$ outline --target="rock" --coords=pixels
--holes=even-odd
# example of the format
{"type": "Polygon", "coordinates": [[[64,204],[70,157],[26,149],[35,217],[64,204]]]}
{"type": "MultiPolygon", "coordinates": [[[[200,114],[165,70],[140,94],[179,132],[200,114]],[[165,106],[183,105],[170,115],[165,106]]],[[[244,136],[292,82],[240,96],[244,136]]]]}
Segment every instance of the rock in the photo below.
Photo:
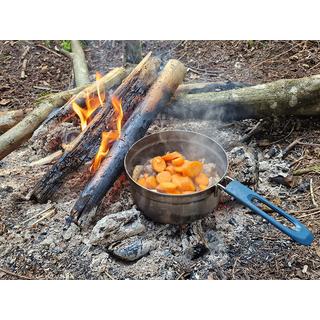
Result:
{"type": "Polygon", "coordinates": [[[98,221],[92,231],[89,239],[89,243],[93,245],[102,244],[110,245],[111,243],[136,235],[145,231],[145,226],[141,224],[138,214],[140,212],[134,208],[132,209],[108,215],[98,221]]]}
{"type": "Polygon", "coordinates": [[[133,241],[131,239],[123,242],[114,247],[111,251],[114,256],[123,260],[128,261],[135,261],[139,259],[149,253],[154,247],[154,245],[152,241],[139,238],[133,241]]]}

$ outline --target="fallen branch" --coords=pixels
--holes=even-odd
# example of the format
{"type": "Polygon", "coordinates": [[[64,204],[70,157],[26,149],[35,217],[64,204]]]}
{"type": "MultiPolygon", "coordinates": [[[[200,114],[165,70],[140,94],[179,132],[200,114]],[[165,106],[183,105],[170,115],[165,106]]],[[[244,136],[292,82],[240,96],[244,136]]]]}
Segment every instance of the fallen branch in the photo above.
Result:
{"type": "Polygon", "coordinates": [[[0,136],[0,160],[17,148],[24,142],[28,140],[31,136],[34,131],[48,116],[53,109],[63,106],[73,95],[79,91],[79,88],[67,91],[51,95],[44,99],[39,100],[36,104],[36,106],[23,120],[18,123],[13,127],[0,136]]]}
{"type": "Polygon", "coordinates": [[[70,220],[78,220],[81,215],[89,213],[92,209],[94,212],[109,189],[110,189],[123,170],[123,162],[125,155],[133,143],[134,143],[143,136],[156,116],[165,106],[171,98],[180,83],[182,82],[186,72],[186,69],[182,63],[177,60],[169,60],[165,67],[162,71],[156,82],[152,85],[145,98],[140,104],[128,120],[122,130],[120,139],[114,143],[108,155],[104,160],[99,168],[93,177],[89,182],[79,197],[71,212],[70,220]]]}
{"type": "MultiPolygon", "coordinates": [[[[85,130],[77,137],[77,143],[72,142],[72,145],[42,178],[36,185],[30,196],[39,202],[44,202],[48,200],[60,186],[68,175],[86,162],[92,159],[97,151],[101,140],[101,135],[103,131],[108,131],[113,128],[113,118],[114,112],[109,101],[106,105],[93,119],[85,130]]],[[[146,94],[147,91],[157,77],[157,72],[160,64],[158,59],[152,58],[150,52],[121,84],[113,94],[122,100],[122,107],[124,114],[124,122],[129,116],[146,94]]]]}
{"type": "Polygon", "coordinates": [[[168,115],[180,118],[193,118],[231,120],[236,119],[269,117],[271,115],[290,115],[303,116],[320,115],[320,75],[313,76],[297,79],[285,79],[259,85],[219,92],[211,92],[192,94],[181,94],[177,96],[174,104],[169,106],[165,111],[168,115]]]}
{"type": "Polygon", "coordinates": [[[85,55],[80,42],[79,40],[71,40],[71,45],[72,53],[70,53],[72,61],[75,79],[76,86],[79,86],[84,85],[89,83],[89,74],[88,67],[86,62],[85,55]]]}
{"type": "Polygon", "coordinates": [[[29,109],[6,111],[0,112],[0,133],[4,133],[5,132],[14,126],[23,119],[25,115],[31,112],[32,110],[31,108],[27,108],[29,109]]]}

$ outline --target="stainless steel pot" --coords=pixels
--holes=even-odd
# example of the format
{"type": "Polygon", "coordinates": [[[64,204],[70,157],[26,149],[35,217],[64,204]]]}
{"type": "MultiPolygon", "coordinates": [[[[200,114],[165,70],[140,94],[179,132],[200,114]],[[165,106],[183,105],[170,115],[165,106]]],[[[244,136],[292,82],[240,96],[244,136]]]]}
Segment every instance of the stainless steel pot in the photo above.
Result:
{"type": "Polygon", "coordinates": [[[131,147],[126,156],[124,162],[125,171],[130,181],[133,197],[137,205],[145,215],[157,222],[172,224],[182,224],[189,223],[210,214],[218,206],[221,189],[235,198],[256,213],[260,215],[281,231],[300,244],[309,245],[313,240],[313,236],[309,230],[295,218],[290,215],[253,191],[240,183],[226,176],[228,165],[228,161],[227,156],[223,148],[214,140],[204,135],[188,131],[175,131],[165,131],[146,136],[137,142],[131,147]],[[158,193],[147,189],[141,186],[134,181],[131,176],[135,166],[143,164],[151,158],[173,150],[183,153],[189,160],[196,160],[204,158],[207,163],[215,163],[217,171],[221,179],[218,184],[210,186],[208,189],[191,194],[183,195],[174,195],[158,193]],[[255,205],[253,200],[260,201],[271,208],[292,223],[293,228],[287,227],[255,205]],[[232,181],[225,186],[221,183],[227,178],[232,181]]]}

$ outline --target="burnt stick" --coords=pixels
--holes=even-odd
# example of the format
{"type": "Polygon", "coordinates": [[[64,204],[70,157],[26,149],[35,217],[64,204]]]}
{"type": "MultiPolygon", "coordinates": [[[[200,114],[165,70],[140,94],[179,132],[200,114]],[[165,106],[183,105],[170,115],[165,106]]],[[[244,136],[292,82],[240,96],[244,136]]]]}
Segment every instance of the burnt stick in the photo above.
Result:
{"type": "Polygon", "coordinates": [[[185,66],[177,60],[169,60],[159,77],[150,89],[147,95],[130,117],[123,128],[121,136],[113,145],[107,157],[105,158],[100,167],[80,195],[71,212],[69,221],[72,219],[76,221],[83,215],[88,213],[92,210],[96,209],[105,195],[122,172],[124,157],[129,149],[138,139],[142,138],[157,115],[170,100],[178,86],[182,82],[186,72],[185,66]]]}
{"type": "MultiPolygon", "coordinates": [[[[77,139],[78,143],[74,144],[71,149],[66,151],[62,156],[41,179],[36,185],[30,195],[31,198],[41,203],[46,202],[61,185],[67,176],[93,157],[99,146],[101,139],[101,132],[106,131],[113,130],[114,122],[114,112],[108,100],[106,107],[102,108],[85,130],[81,134],[77,139]]],[[[152,84],[156,80],[158,69],[160,64],[158,59],[151,57],[151,52],[136,67],[115,91],[113,94],[122,100],[122,108],[127,119],[132,112],[144,97],[152,84]]]]}

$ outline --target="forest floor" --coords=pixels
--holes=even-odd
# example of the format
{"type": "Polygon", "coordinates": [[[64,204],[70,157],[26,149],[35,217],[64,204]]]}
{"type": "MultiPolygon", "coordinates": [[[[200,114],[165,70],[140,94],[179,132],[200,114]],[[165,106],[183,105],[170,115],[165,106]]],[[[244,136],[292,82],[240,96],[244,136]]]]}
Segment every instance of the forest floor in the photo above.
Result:
{"type": "MultiPolygon", "coordinates": [[[[299,246],[261,219],[227,197],[223,198],[216,211],[204,219],[185,226],[160,225],[152,222],[141,213],[132,213],[146,231],[132,238],[151,243],[149,252],[137,261],[128,263],[116,258],[104,245],[92,246],[88,243],[94,223],[89,224],[81,231],[75,226],[63,232],[64,219],[84,186],[88,175],[88,165],[73,174],[48,204],[37,204],[24,199],[36,182],[50,166],[30,167],[29,163],[44,155],[28,142],[0,162],[0,279],[28,278],[33,279],[320,279],[320,210],[314,210],[315,205],[311,198],[310,185],[311,179],[315,201],[320,203],[320,184],[319,173],[310,172],[301,176],[292,176],[293,171],[320,162],[320,148],[315,145],[297,145],[283,161],[279,155],[283,149],[298,137],[305,143],[320,144],[320,123],[317,119],[275,118],[265,119],[259,132],[245,143],[230,144],[238,140],[259,121],[251,119],[224,124],[218,121],[167,119],[159,116],[147,133],[170,129],[187,129],[206,134],[216,139],[227,149],[230,162],[230,174],[247,183],[264,195],[297,217],[313,231],[315,238],[311,247],[299,246]],[[51,206],[56,208],[56,214],[33,227],[24,222],[35,214],[51,206]],[[279,174],[291,178],[290,183],[285,186],[269,180],[279,174]],[[243,171],[236,168],[240,161],[245,164],[243,171]]],[[[297,78],[320,73],[320,43],[316,41],[143,41],[143,53],[151,51],[165,62],[170,58],[180,59],[188,68],[185,82],[215,81],[234,81],[255,84],[286,78],[297,78]]],[[[54,46],[61,44],[56,41],[0,41],[0,110],[32,108],[32,101],[42,95],[67,89],[73,86],[72,68],[69,59],[54,50],[54,46]],[[21,79],[22,56],[28,46],[26,78],[21,79]]],[[[96,71],[103,73],[122,64],[123,41],[85,41],[85,51],[92,80],[96,71]]],[[[105,197],[96,219],[125,210],[130,210],[134,204],[126,181],[105,197]]]]}

